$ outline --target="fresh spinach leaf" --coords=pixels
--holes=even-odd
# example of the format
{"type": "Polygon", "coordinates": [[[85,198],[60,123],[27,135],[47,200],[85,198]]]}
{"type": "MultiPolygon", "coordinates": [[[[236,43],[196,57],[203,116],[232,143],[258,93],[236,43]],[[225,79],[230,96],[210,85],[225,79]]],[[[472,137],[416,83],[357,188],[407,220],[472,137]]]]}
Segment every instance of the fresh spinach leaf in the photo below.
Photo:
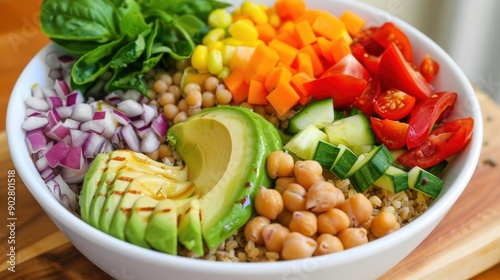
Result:
{"type": "Polygon", "coordinates": [[[42,31],[51,38],[78,41],[94,41],[100,43],[105,43],[119,38],[117,26],[115,24],[115,9],[113,5],[107,1],[97,0],[45,0],[42,4],[41,9],[40,22],[42,31]]]}
{"type": "Polygon", "coordinates": [[[144,79],[145,74],[140,71],[141,69],[134,65],[122,69],[115,72],[115,74],[109,82],[107,86],[109,91],[134,89],[140,91],[143,95],[147,96],[147,85],[144,79]]]}
{"type": "Polygon", "coordinates": [[[91,51],[101,45],[101,44],[96,42],[90,41],[78,41],[70,40],[56,39],[52,39],[53,43],[54,42],[71,54],[78,55],[82,55],[91,51]]]}
{"type": "Polygon", "coordinates": [[[210,30],[207,24],[194,15],[190,14],[185,14],[180,16],[174,20],[176,24],[182,27],[190,36],[196,44],[202,44],[202,39],[210,30]]]}
{"type": "Polygon", "coordinates": [[[146,47],[145,39],[143,35],[138,35],[136,40],[129,43],[120,48],[116,53],[110,63],[109,66],[114,69],[119,68],[124,68],[129,64],[137,61],[144,51],[146,47]]]}
{"type": "Polygon", "coordinates": [[[151,28],[152,28],[152,24],[147,24],[144,18],[141,13],[131,12],[124,15],[123,16],[120,22],[120,29],[121,33],[126,35],[129,40],[134,40],[140,33],[145,35],[150,32],[151,28]]]}

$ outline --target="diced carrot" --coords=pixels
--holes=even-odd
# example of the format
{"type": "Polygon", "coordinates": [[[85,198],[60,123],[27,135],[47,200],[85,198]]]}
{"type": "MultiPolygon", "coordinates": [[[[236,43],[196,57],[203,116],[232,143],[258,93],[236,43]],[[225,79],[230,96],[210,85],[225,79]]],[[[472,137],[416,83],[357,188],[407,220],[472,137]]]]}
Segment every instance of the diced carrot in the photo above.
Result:
{"type": "Polygon", "coordinates": [[[257,30],[259,33],[259,39],[263,41],[264,43],[268,44],[272,39],[276,37],[277,32],[275,28],[270,24],[268,23],[263,23],[265,24],[260,24],[255,26],[257,30]]]}
{"type": "Polygon", "coordinates": [[[311,27],[316,32],[317,36],[323,36],[331,40],[338,38],[340,35],[342,30],[345,29],[344,23],[339,19],[333,15],[327,12],[321,11],[317,16],[314,22],[311,27]]]}
{"type": "Polygon", "coordinates": [[[297,18],[301,16],[302,14],[306,9],[306,5],[304,1],[302,0],[279,0],[275,2],[275,8],[278,15],[283,19],[287,20],[292,19],[292,20],[297,18]]]}
{"type": "Polygon", "coordinates": [[[247,100],[249,93],[249,84],[245,82],[242,82],[241,84],[235,92],[232,92],[233,101],[238,104],[246,100],[247,100]]]}
{"type": "Polygon", "coordinates": [[[280,67],[284,67],[288,69],[292,75],[296,74],[297,72],[297,70],[293,68],[292,67],[287,65],[280,61],[279,61],[276,66],[277,68],[280,67]]]}
{"type": "Polygon", "coordinates": [[[291,34],[293,34],[295,30],[295,23],[292,21],[284,21],[281,26],[277,29],[278,34],[286,33],[291,34]]]}
{"type": "Polygon", "coordinates": [[[340,20],[345,23],[345,27],[349,33],[350,34],[352,35],[358,33],[365,25],[365,21],[361,17],[349,10],[347,10],[340,16],[340,20]]]}
{"type": "Polygon", "coordinates": [[[299,95],[305,96],[309,96],[308,91],[305,89],[304,84],[313,80],[315,79],[311,77],[304,73],[300,72],[291,77],[290,82],[290,83],[296,90],[299,95]]]}
{"type": "Polygon", "coordinates": [[[300,43],[298,39],[296,38],[296,34],[284,33],[278,33],[276,37],[274,38],[292,47],[297,49],[300,48],[300,43]]]}
{"type": "Polygon", "coordinates": [[[292,76],[292,74],[288,68],[289,67],[275,67],[269,74],[266,79],[265,84],[264,84],[267,91],[270,92],[276,88],[276,87],[282,83],[289,83],[292,76]]]}
{"type": "Polygon", "coordinates": [[[318,15],[320,11],[321,10],[313,9],[306,9],[302,14],[302,15],[294,20],[294,22],[299,22],[305,20],[306,20],[312,25],[314,21],[318,15]]]}
{"type": "Polygon", "coordinates": [[[313,69],[313,77],[316,77],[321,74],[324,70],[323,65],[319,57],[314,49],[312,45],[306,45],[306,46],[299,50],[299,52],[306,53],[309,55],[313,69]]]}
{"type": "Polygon", "coordinates": [[[224,79],[224,83],[226,87],[230,92],[235,93],[244,81],[244,73],[240,70],[235,70],[230,73],[226,79],[224,79]]]}
{"type": "Polygon", "coordinates": [[[305,106],[310,102],[313,97],[311,96],[306,96],[300,93],[298,93],[299,97],[299,104],[303,105],[304,106],[305,106]]]}
{"type": "Polygon", "coordinates": [[[351,53],[350,47],[347,42],[343,38],[339,38],[333,42],[333,46],[331,50],[332,51],[332,55],[335,61],[337,62],[341,60],[346,55],[351,53]]]}
{"type": "Polygon", "coordinates": [[[300,97],[297,93],[289,83],[283,83],[273,90],[267,97],[268,101],[273,107],[279,115],[283,116],[300,101],[300,97]]]}
{"type": "Polygon", "coordinates": [[[269,42],[269,47],[273,49],[278,53],[279,57],[279,61],[280,61],[286,65],[289,66],[293,63],[299,50],[277,39],[274,39],[269,42]]]}
{"type": "Polygon", "coordinates": [[[295,25],[296,29],[297,36],[298,34],[298,39],[300,40],[301,46],[306,46],[316,42],[316,37],[313,30],[312,30],[311,26],[308,21],[304,20],[299,22],[298,21],[295,25]]]}
{"type": "Polygon", "coordinates": [[[267,99],[268,92],[263,84],[255,80],[251,80],[249,85],[248,96],[247,102],[250,104],[259,105],[266,105],[270,103],[267,99]]]}
{"type": "Polygon", "coordinates": [[[323,57],[330,62],[335,62],[331,50],[333,46],[332,41],[324,37],[318,37],[317,39],[317,43],[323,57]]]}
{"type": "Polygon", "coordinates": [[[264,82],[267,76],[275,66],[279,60],[280,57],[276,51],[265,44],[261,43],[255,49],[251,57],[246,70],[244,79],[246,83],[248,83],[254,79],[260,82],[264,82]]]}
{"type": "Polygon", "coordinates": [[[296,61],[294,63],[296,64],[295,67],[298,72],[303,72],[311,77],[314,77],[314,72],[310,56],[308,53],[303,52],[299,52],[297,55],[296,61]]]}
{"type": "Polygon", "coordinates": [[[230,60],[229,68],[234,72],[235,71],[240,71],[243,73],[245,72],[248,65],[251,57],[255,50],[255,48],[253,47],[241,46],[236,46],[230,60]]]}

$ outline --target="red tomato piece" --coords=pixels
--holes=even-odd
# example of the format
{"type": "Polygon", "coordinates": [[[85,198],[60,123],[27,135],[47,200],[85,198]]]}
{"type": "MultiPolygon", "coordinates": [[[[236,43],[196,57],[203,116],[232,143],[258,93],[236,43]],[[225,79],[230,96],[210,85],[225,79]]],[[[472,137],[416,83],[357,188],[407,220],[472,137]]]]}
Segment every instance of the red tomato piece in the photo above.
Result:
{"type": "Polygon", "coordinates": [[[380,27],[370,27],[372,28],[367,28],[362,30],[353,36],[353,39],[354,43],[358,43],[362,45],[366,52],[371,55],[378,56],[382,54],[385,49],[386,48],[382,46],[375,40],[374,40],[373,36],[379,31],[380,27]]]}
{"type": "Polygon", "coordinates": [[[414,69],[411,64],[406,61],[396,45],[393,42],[384,52],[381,56],[379,68],[378,72],[381,83],[387,88],[398,89],[418,99],[426,99],[432,95],[433,91],[430,85],[419,72],[414,69]]]}
{"type": "Polygon", "coordinates": [[[362,44],[358,43],[354,43],[350,45],[352,55],[373,75],[378,76],[378,72],[380,60],[380,56],[376,56],[374,55],[368,54],[362,44]]]}
{"type": "Polygon", "coordinates": [[[420,64],[419,69],[424,78],[430,83],[434,78],[437,74],[439,70],[439,64],[435,61],[428,55],[426,55],[423,59],[420,64]]]}
{"type": "Polygon", "coordinates": [[[471,140],[474,123],[473,119],[469,117],[452,121],[447,123],[437,128],[429,135],[424,143],[411,149],[407,152],[399,156],[397,160],[402,164],[409,167],[419,166],[424,169],[435,165],[455,154],[463,150],[471,140]]]}
{"type": "Polygon", "coordinates": [[[374,113],[374,104],[375,100],[381,91],[381,87],[379,82],[377,78],[373,77],[368,82],[363,92],[353,103],[353,107],[357,108],[367,116],[372,116],[374,113]]]}
{"type": "Polygon", "coordinates": [[[346,75],[356,77],[356,78],[368,80],[370,78],[370,74],[356,58],[351,54],[344,56],[343,58],[328,69],[324,71],[320,78],[323,78],[335,75],[346,75]]]}
{"type": "Polygon", "coordinates": [[[370,122],[374,133],[378,141],[386,146],[390,150],[396,150],[400,149],[404,147],[406,143],[406,135],[408,127],[407,123],[396,121],[384,119],[384,120],[374,117],[370,117],[370,122]]]}
{"type": "Polygon", "coordinates": [[[435,124],[449,113],[455,103],[458,94],[454,92],[441,92],[430,98],[419,102],[409,116],[409,126],[406,141],[407,147],[410,149],[421,145],[427,138],[435,124]]]}
{"type": "Polygon", "coordinates": [[[305,83],[304,86],[309,96],[313,96],[315,99],[319,100],[331,97],[333,98],[334,106],[336,108],[346,108],[358,97],[362,94],[367,84],[366,80],[357,78],[353,76],[339,74],[317,79],[310,82],[305,83]]]}
{"type": "Polygon", "coordinates": [[[405,33],[398,28],[391,22],[386,22],[372,35],[374,40],[381,46],[385,49],[394,43],[401,52],[403,56],[407,62],[413,62],[413,52],[410,40],[408,38],[405,33]]]}
{"type": "Polygon", "coordinates": [[[376,98],[374,105],[374,109],[377,114],[384,119],[395,120],[395,121],[400,120],[409,115],[415,106],[416,100],[413,96],[407,94],[399,90],[387,90],[376,98]]]}

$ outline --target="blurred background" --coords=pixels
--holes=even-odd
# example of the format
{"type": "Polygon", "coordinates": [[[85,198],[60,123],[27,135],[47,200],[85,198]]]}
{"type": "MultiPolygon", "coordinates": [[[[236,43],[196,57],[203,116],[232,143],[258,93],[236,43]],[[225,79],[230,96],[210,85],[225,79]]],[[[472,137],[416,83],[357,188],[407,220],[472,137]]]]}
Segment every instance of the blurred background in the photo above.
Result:
{"type": "Polygon", "coordinates": [[[500,0],[483,0],[479,1],[467,0],[372,0],[356,0],[379,8],[409,23],[427,35],[442,47],[459,65],[475,86],[493,98],[496,102],[500,103],[500,31],[496,28],[500,28],[500,19],[497,14],[500,9],[500,0]]]}

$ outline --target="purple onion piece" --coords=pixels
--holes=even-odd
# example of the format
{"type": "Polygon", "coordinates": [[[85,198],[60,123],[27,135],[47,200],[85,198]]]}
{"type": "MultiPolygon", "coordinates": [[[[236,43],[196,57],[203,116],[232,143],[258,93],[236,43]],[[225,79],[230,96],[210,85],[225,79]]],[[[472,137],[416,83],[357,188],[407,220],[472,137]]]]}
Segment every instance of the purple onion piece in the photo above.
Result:
{"type": "Polygon", "coordinates": [[[29,108],[44,112],[48,111],[51,107],[47,101],[46,100],[30,96],[31,97],[26,98],[25,101],[26,106],[29,108]]]}
{"type": "Polygon", "coordinates": [[[71,145],[76,146],[81,146],[81,148],[91,133],[79,130],[70,130],[71,141],[71,145]]]}
{"type": "Polygon", "coordinates": [[[53,168],[59,165],[60,160],[65,157],[69,149],[68,145],[63,141],[61,141],[57,143],[49,150],[46,152],[45,157],[47,160],[49,166],[53,168]]]}
{"type": "Polygon", "coordinates": [[[104,132],[105,128],[95,120],[91,120],[81,124],[80,128],[82,131],[94,133],[101,134],[104,132]]]}
{"type": "Polygon", "coordinates": [[[89,136],[86,140],[82,147],[84,157],[87,158],[93,158],[98,154],[100,153],[104,144],[106,143],[107,139],[103,136],[99,134],[92,132],[91,132],[89,136]]]}
{"type": "Polygon", "coordinates": [[[141,152],[146,153],[151,153],[155,151],[159,148],[160,144],[160,142],[157,137],[154,133],[147,133],[145,137],[141,142],[141,152]]]}
{"type": "Polygon", "coordinates": [[[59,97],[64,98],[72,91],[68,85],[65,80],[56,80],[54,85],[54,89],[59,97]]]}
{"type": "Polygon", "coordinates": [[[40,129],[46,126],[49,122],[47,118],[43,116],[30,116],[23,122],[22,127],[23,129],[27,131],[31,131],[36,129],[40,129]]]}
{"type": "Polygon", "coordinates": [[[144,109],[141,104],[133,100],[127,99],[117,104],[117,108],[122,112],[128,117],[130,118],[134,117],[139,116],[142,114],[144,109]]]}
{"type": "Polygon", "coordinates": [[[37,153],[42,150],[46,149],[47,143],[46,137],[41,128],[32,130],[26,132],[26,142],[30,153],[37,153]]]}
{"type": "Polygon", "coordinates": [[[79,170],[81,169],[84,163],[84,159],[83,155],[82,148],[81,146],[69,146],[68,150],[65,157],[60,160],[59,164],[64,167],[79,170]]]}
{"type": "Polygon", "coordinates": [[[130,149],[135,152],[139,152],[141,151],[140,146],[140,139],[136,133],[133,127],[129,124],[130,125],[123,126],[121,130],[121,133],[122,137],[130,149]]]}
{"type": "Polygon", "coordinates": [[[168,122],[166,118],[165,118],[163,114],[159,114],[156,118],[152,123],[151,125],[151,129],[155,132],[158,137],[163,138],[165,137],[168,129],[168,122]]]}
{"type": "Polygon", "coordinates": [[[76,120],[80,122],[84,122],[89,121],[92,119],[93,113],[93,109],[91,105],[86,103],[79,103],[74,106],[70,118],[76,120]]]}

